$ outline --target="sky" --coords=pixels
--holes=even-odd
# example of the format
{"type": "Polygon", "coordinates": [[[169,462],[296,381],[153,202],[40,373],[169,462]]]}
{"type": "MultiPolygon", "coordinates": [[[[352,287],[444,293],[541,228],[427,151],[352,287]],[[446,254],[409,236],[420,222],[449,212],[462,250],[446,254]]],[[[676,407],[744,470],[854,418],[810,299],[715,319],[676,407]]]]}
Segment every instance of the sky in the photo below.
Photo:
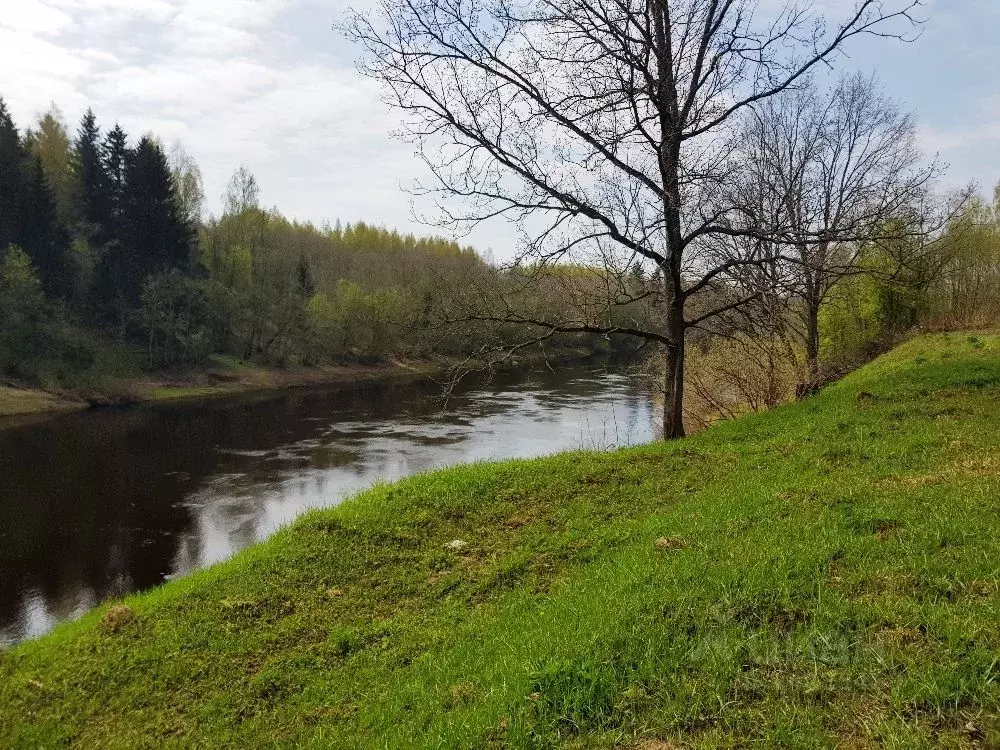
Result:
{"type": "MultiPolygon", "coordinates": [[[[262,202],[293,218],[315,222],[364,221],[406,231],[431,232],[413,217],[431,207],[416,201],[406,188],[428,173],[409,145],[391,137],[395,119],[380,99],[378,86],[354,71],[354,49],[331,28],[342,19],[349,0],[0,0],[0,92],[21,128],[28,126],[55,102],[73,128],[89,105],[105,129],[118,122],[134,137],[154,131],[167,145],[179,140],[199,164],[204,175],[208,212],[219,212],[227,179],[240,164],[248,166],[260,182],[262,202]]],[[[949,165],[946,181],[955,186],[974,180],[988,190],[1000,179],[1000,0],[928,0],[922,13],[928,19],[918,40],[910,44],[871,39],[852,45],[839,68],[877,73],[889,93],[918,117],[923,148],[949,165]]],[[[516,234],[512,227],[498,221],[478,229],[463,240],[501,260],[513,252],[516,234]]],[[[850,0],[817,0],[835,11],[851,4],[850,0]]]]}

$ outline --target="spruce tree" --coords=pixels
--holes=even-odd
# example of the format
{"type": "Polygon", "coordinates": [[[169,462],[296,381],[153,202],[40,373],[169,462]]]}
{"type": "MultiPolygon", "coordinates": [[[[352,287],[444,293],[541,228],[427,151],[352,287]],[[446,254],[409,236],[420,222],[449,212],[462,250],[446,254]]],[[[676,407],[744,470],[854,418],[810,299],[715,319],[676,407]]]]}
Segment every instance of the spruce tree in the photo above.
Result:
{"type": "Polygon", "coordinates": [[[307,300],[311,298],[315,292],[315,284],[310,263],[304,253],[300,252],[296,270],[296,292],[302,299],[307,300]]]}
{"type": "Polygon", "coordinates": [[[6,107],[4,100],[0,97],[0,252],[4,251],[9,245],[16,244],[20,236],[22,206],[24,201],[22,165],[24,160],[24,151],[18,131],[6,107]]]}
{"type": "Polygon", "coordinates": [[[190,256],[194,237],[193,228],[184,216],[180,206],[167,160],[160,146],[151,137],[144,137],[135,148],[127,154],[121,217],[124,270],[123,278],[127,299],[135,305],[138,301],[142,283],[149,276],[175,269],[187,273],[190,266],[190,256]]]}
{"type": "Polygon", "coordinates": [[[79,207],[79,214],[81,225],[80,233],[89,241],[101,242],[107,226],[109,217],[109,209],[108,180],[102,157],[99,129],[93,111],[88,109],[81,122],[74,145],[74,167],[80,188],[79,207]]]}
{"type": "Polygon", "coordinates": [[[126,191],[128,150],[127,135],[118,123],[108,133],[102,145],[102,162],[105,179],[105,200],[107,215],[107,241],[120,240],[121,220],[126,191]]]}
{"type": "Polygon", "coordinates": [[[135,305],[138,298],[138,281],[132,280],[136,274],[126,241],[123,220],[123,206],[126,189],[126,165],[128,158],[127,134],[117,123],[107,134],[99,148],[99,182],[95,182],[95,206],[101,218],[98,238],[101,247],[96,276],[95,303],[98,311],[106,321],[117,326],[119,338],[124,336],[129,312],[135,305]]]}
{"type": "Polygon", "coordinates": [[[36,267],[45,289],[50,296],[64,297],[71,285],[68,258],[70,238],[60,224],[55,201],[40,159],[28,152],[2,99],[0,99],[0,251],[11,245],[21,246],[36,267]]]}
{"type": "Polygon", "coordinates": [[[27,252],[37,270],[43,286],[48,296],[54,298],[65,298],[73,288],[72,270],[69,261],[70,235],[59,219],[57,204],[40,158],[32,154],[23,161],[23,179],[24,201],[21,213],[21,229],[18,244],[27,252]]]}

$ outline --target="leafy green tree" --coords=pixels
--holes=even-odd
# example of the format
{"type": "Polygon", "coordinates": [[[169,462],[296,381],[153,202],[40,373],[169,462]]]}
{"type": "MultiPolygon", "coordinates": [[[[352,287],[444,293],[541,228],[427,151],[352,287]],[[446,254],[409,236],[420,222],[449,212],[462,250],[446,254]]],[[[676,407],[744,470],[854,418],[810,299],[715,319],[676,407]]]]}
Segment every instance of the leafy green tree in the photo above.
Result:
{"type": "Polygon", "coordinates": [[[92,364],[92,353],[83,337],[76,331],[71,330],[63,319],[57,306],[46,299],[41,282],[28,254],[18,246],[11,246],[0,254],[0,328],[0,373],[10,377],[41,383],[60,381],[85,370],[92,364]]]}
{"type": "Polygon", "coordinates": [[[992,205],[983,199],[974,200],[966,212],[952,220],[937,246],[945,263],[943,271],[932,283],[930,323],[933,327],[958,329],[995,326],[1000,319],[1000,187],[997,188],[992,205]]]}
{"type": "Polygon", "coordinates": [[[45,298],[41,283],[28,255],[19,247],[11,245],[0,256],[0,320],[4,321],[0,329],[0,371],[11,376],[26,375],[31,368],[26,364],[46,355],[50,344],[49,329],[50,307],[45,298]]]}
{"type": "Polygon", "coordinates": [[[54,104],[40,119],[36,127],[25,134],[26,149],[39,159],[55,200],[59,220],[63,226],[68,228],[76,226],[78,219],[78,208],[80,201],[80,185],[74,165],[73,145],[61,113],[54,104]]]}
{"type": "Polygon", "coordinates": [[[209,326],[210,312],[205,298],[196,280],[183,276],[177,269],[149,277],[144,282],[141,295],[140,319],[147,338],[149,365],[155,367],[195,364],[204,360],[211,351],[211,336],[209,326]]]}
{"type": "Polygon", "coordinates": [[[194,226],[200,224],[205,195],[201,171],[193,157],[192,158],[178,141],[171,148],[169,155],[170,168],[181,212],[186,220],[194,226]]]}

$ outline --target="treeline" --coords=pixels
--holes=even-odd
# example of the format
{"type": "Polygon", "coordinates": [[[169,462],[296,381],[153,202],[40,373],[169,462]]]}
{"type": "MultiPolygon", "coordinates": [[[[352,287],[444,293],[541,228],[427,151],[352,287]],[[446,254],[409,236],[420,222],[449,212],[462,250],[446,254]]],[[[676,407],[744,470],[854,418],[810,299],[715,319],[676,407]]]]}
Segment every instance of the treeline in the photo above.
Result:
{"type": "Polygon", "coordinates": [[[845,370],[910,330],[976,330],[996,327],[1000,322],[1000,191],[998,187],[991,201],[974,196],[929,243],[899,240],[896,247],[872,244],[865,248],[859,261],[859,272],[840,282],[825,302],[821,315],[822,353],[825,366],[834,372],[845,370]]]}
{"type": "Polygon", "coordinates": [[[190,274],[196,226],[184,213],[163,148],[149,135],[130,147],[125,132],[117,126],[102,137],[92,112],[87,112],[73,140],[54,110],[21,136],[4,103],[0,102],[0,283],[0,364],[5,374],[36,380],[88,369],[94,357],[93,343],[74,322],[93,321],[93,327],[115,332],[121,340],[132,334],[144,288],[150,278],[170,272],[190,274]]]}
{"type": "Polygon", "coordinates": [[[293,221],[260,205],[258,182],[246,168],[237,169],[227,188],[223,215],[203,219],[204,190],[197,164],[178,144],[168,152],[153,134],[133,139],[117,124],[104,131],[90,110],[72,134],[55,108],[21,133],[0,98],[0,376],[24,382],[71,385],[111,369],[157,369],[198,365],[219,354],[270,365],[384,360],[391,357],[464,356],[494,343],[498,332],[484,326],[466,328],[460,336],[433,328],[445,290],[463,286],[463,279],[483,273],[487,265],[472,249],[438,237],[419,238],[359,223],[322,227],[293,221]]]}

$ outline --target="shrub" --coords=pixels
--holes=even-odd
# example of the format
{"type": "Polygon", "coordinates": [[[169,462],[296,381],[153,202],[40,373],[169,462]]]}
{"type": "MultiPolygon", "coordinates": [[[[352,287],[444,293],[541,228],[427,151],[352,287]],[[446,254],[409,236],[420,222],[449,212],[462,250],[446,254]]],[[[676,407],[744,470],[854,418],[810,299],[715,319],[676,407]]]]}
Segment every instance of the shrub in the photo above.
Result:
{"type": "Polygon", "coordinates": [[[149,277],[144,283],[141,295],[140,319],[147,338],[149,365],[153,367],[200,363],[206,359],[212,351],[209,309],[204,295],[196,280],[187,277],[176,271],[149,277]]]}
{"type": "Polygon", "coordinates": [[[68,323],[60,307],[46,300],[37,272],[26,253],[16,246],[11,246],[0,258],[0,374],[42,385],[54,385],[71,374],[89,368],[93,362],[93,349],[88,339],[68,323]]]}

